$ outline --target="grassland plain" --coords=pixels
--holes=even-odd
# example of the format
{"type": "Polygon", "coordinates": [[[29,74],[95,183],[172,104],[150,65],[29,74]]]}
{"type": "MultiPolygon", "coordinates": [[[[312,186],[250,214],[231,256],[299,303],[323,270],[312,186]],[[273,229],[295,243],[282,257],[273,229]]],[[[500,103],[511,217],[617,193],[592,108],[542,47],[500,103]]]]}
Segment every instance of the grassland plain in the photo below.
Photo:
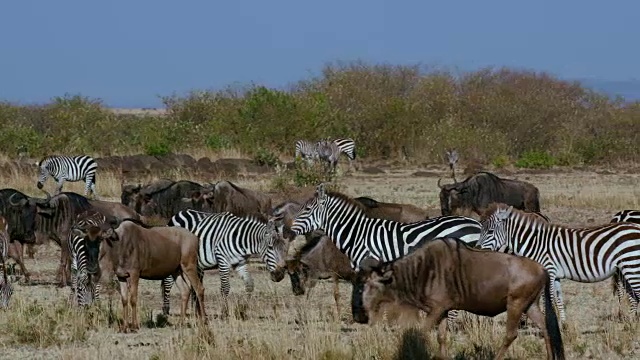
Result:
{"type": "MultiPolygon", "coordinates": [[[[161,307],[160,282],[141,281],[139,306],[142,329],[136,334],[119,334],[107,313],[107,301],[103,300],[101,307],[83,311],[67,306],[69,288],[58,289],[53,283],[59,257],[59,248],[52,243],[38,247],[34,259],[26,259],[26,265],[32,273],[33,285],[16,285],[10,310],[0,312],[0,358],[69,359],[245,359],[394,359],[402,333],[399,326],[361,325],[350,322],[350,285],[341,284],[340,314],[336,313],[330,284],[320,282],[308,298],[292,296],[289,279],[273,284],[261,264],[251,263],[251,272],[255,280],[255,292],[247,299],[241,280],[234,274],[232,281],[232,317],[219,319],[219,279],[215,270],[205,274],[206,307],[210,320],[208,328],[163,326],[154,320],[161,307]]],[[[543,212],[556,222],[573,226],[588,226],[609,221],[612,214],[621,209],[640,208],[640,171],[591,168],[528,172],[511,170],[507,176],[529,181],[540,188],[543,212]]],[[[616,320],[618,305],[609,281],[587,285],[563,280],[568,325],[563,333],[568,359],[631,359],[640,357],[640,327],[637,320],[616,320]]],[[[357,171],[339,179],[341,189],[350,196],[365,195],[384,201],[411,203],[429,209],[434,216],[439,213],[437,178],[448,173],[444,167],[410,168],[377,164],[387,173],[372,175],[357,171]],[[430,176],[422,177],[412,176],[418,170],[427,170],[430,176]]],[[[483,351],[496,349],[504,334],[504,313],[494,319],[482,318],[479,322],[465,320],[465,328],[449,336],[449,355],[459,358],[484,358],[483,351]]],[[[522,330],[507,356],[518,359],[544,359],[544,342],[532,329],[522,330]]],[[[4,187],[13,187],[37,196],[35,179],[16,172],[0,175],[0,181],[4,187]]],[[[109,200],[118,201],[120,188],[119,174],[102,173],[99,182],[100,195],[109,200]]],[[[273,174],[237,180],[238,185],[269,191],[273,174]]],[[[179,317],[179,297],[175,289],[172,294],[172,312],[168,322],[176,324],[179,317]]],[[[82,184],[66,183],[65,190],[82,192],[82,184]]],[[[115,294],[112,307],[119,316],[121,304],[115,294]]],[[[436,343],[434,330],[429,330],[427,338],[431,347],[436,343]]],[[[199,179],[177,172],[175,177],[211,181],[216,179],[199,179]]]]}

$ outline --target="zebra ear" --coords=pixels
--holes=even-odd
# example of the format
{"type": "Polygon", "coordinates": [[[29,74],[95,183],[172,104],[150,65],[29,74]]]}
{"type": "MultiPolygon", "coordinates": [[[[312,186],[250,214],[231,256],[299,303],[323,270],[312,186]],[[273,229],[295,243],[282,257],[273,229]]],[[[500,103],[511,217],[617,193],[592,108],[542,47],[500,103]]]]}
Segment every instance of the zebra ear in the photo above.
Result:
{"type": "Polygon", "coordinates": [[[507,219],[511,215],[513,208],[513,206],[508,207],[510,208],[504,209],[499,209],[496,214],[498,219],[502,221],[507,219]]]}
{"type": "Polygon", "coordinates": [[[324,183],[320,183],[317,187],[316,190],[316,194],[318,198],[322,199],[326,196],[326,192],[324,183]]]}

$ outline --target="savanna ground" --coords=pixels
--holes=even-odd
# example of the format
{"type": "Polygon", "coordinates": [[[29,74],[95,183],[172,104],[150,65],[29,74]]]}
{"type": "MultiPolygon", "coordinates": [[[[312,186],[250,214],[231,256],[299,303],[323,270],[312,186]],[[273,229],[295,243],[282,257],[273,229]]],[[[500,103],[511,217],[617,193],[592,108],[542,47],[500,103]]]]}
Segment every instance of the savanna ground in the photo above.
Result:
{"type": "MultiPolygon", "coordinates": [[[[241,280],[233,273],[231,317],[220,320],[218,272],[210,271],[205,274],[206,308],[210,322],[206,330],[195,327],[173,327],[179,318],[179,296],[175,287],[172,293],[172,307],[168,325],[156,322],[161,305],[160,281],[141,281],[139,292],[140,332],[133,334],[119,334],[106,312],[107,302],[104,297],[99,309],[77,310],[67,305],[70,288],[58,289],[54,282],[59,256],[59,247],[51,243],[38,248],[34,259],[26,259],[26,266],[32,273],[32,285],[16,284],[10,310],[0,312],[0,358],[125,359],[190,359],[201,358],[224,359],[388,359],[395,358],[402,332],[394,326],[352,324],[350,309],[350,285],[341,283],[340,313],[336,315],[331,282],[322,282],[312,290],[309,298],[293,296],[288,276],[280,283],[271,282],[264,267],[254,262],[251,266],[256,288],[248,300],[241,280]]],[[[540,188],[543,212],[555,222],[576,226],[588,226],[607,222],[616,211],[628,208],[640,208],[640,172],[608,170],[568,170],[533,173],[509,173],[508,177],[530,181],[540,188]]],[[[638,358],[640,352],[638,320],[615,320],[618,304],[611,290],[611,280],[593,284],[582,284],[564,280],[562,284],[567,314],[567,326],[563,333],[566,353],[570,359],[588,358],[607,359],[638,358]]],[[[382,201],[410,203],[432,210],[433,217],[439,214],[437,176],[448,177],[444,166],[426,168],[385,169],[386,173],[372,175],[357,171],[338,179],[341,190],[352,196],[369,196],[382,201]],[[418,170],[427,170],[431,176],[422,177],[412,176],[418,170]]],[[[483,358],[483,350],[497,350],[504,334],[504,313],[493,320],[465,321],[465,328],[449,336],[449,355],[459,358],[483,358]]],[[[507,356],[518,359],[542,359],[545,355],[543,338],[537,337],[534,329],[521,330],[507,356]]],[[[102,174],[98,184],[98,191],[106,200],[119,201],[120,181],[116,174],[102,174]]],[[[35,180],[13,173],[0,180],[4,187],[14,187],[36,196],[35,180]]],[[[261,190],[270,189],[272,175],[236,181],[239,185],[261,190]]],[[[67,183],[65,190],[82,193],[82,184],[67,183]]],[[[118,316],[122,309],[116,294],[113,298],[113,308],[118,316]]],[[[428,341],[431,346],[436,345],[435,330],[429,330],[428,341]]],[[[190,178],[187,174],[176,173],[177,178],[190,178]]],[[[216,179],[192,179],[199,181],[212,181],[216,179]]]]}

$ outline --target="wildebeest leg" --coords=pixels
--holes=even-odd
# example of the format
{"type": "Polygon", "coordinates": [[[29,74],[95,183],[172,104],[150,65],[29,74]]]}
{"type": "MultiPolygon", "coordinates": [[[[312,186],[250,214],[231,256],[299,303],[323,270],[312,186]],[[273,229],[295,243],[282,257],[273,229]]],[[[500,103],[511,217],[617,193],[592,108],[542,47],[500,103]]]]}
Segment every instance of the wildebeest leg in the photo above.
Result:
{"type": "Polygon", "coordinates": [[[18,241],[15,241],[9,245],[8,250],[8,257],[14,259],[19,266],[25,278],[25,282],[29,283],[30,279],[30,273],[26,270],[23,259],[23,253],[24,249],[22,244],[18,241]]]}
{"type": "Polygon", "coordinates": [[[444,314],[439,321],[438,325],[437,336],[437,340],[439,344],[440,349],[439,349],[441,356],[446,356],[447,353],[446,348],[447,333],[448,317],[447,312],[444,314]]]}
{"type": "Polygon", "coordinates": [[[334,299],[336,307],[336,319],[340,319],[340,300],[339,285],[339,281],[338,277],[334,274],[332,281],[333,279],[333,291],[334,299]]]}
{"type": "Polygon", "coordinates": [[[132,322],[131,329],[136,332],[139,328],[139,323],[137,309],[138,286],[139,280],[139,274],[136,272],[130,271],[130,275],[128,279],[129,287],[129,300],[131,307],[131,315],[132,319],[131,324],[132,322]]]}
{"type": "Polygon", "coordinates": [[[128,279],[119,279],[119,286],[120,284],[119,290],[121,296],[121,300],[123,308],[122,313],[123,320],[122,324],[120,328],[120,332],[126,333],[128,331],[129,319],[129,298],[128,279]]]}
{"type": "MultiPolygon", "coordinates": [[[[197,300],[196,303],[197,307],[196,316],[199,320],[203,320],[205,325],[207,323],[206,314],[204,304],[204,288],[199,276],[197,265],[197,258],[191,262],[182,264],[182,273],[181,278],[184,280],[185,275],[188,280],[187,284],[189,285],[186,292],[189,293],[189,290],[193,289],[195,291],[197,300]]],[[[186,303],[183,303],[184,308],[186,312],[186,303]]]]}
{"type": "Polygon", "coordinates": [[[35,251],[34,244],[26,244],[26,247],[27,257],[31,259],[34,259],[35,251]]]}
{"type": "Polygon", "coordinates": [[[524,299],[514,299],[511,295],[507,299],[507,309],[506,332],[504,340],[502,345],[496,357],[496,360],[500,360],[504,358],[507,350],[514,340],[517,338],[518,326],[520,318],[526,307],[526,304],[523,305],[524,299]]]}
{"type": "Polygon", "coordinates": [[[180,274],[173,277],[174,283],[178,288],[180,292],[181,296],[181,311],[180,326],[184,326],[184,320],[186,316],[186,312],[188,304],[190,292],[186,280],[183,275],[184,274],[180,274]]]}
{"type": "Polygon", "coordinates": [[[446,353],[446,348],[445,350],[446,343],[441,341],[440,329],[441,323],[445,323],[445,331],[446,329],[446,322],[442,320],[446,317],[446,311],[440,308],[434,307],[430,309],[425,307],[421,310],[428,312],[424,322],[424,327],[425,331],[429,331],[434,325],[438,324],[438,339],[440,350],[440,356],[444,357],[446,353]]]}
{"type": "Polygon", "coordinates": [[[539,328],[542,334],[545,341],[548,356],[549,355],[554,353],[552,348],[551,343],[544,319],[544,316],[540,308],[537,300],[532,303],[532,304],[527,311],[526,314],[531,321],[535,324],[535,326],[539,328]]]}

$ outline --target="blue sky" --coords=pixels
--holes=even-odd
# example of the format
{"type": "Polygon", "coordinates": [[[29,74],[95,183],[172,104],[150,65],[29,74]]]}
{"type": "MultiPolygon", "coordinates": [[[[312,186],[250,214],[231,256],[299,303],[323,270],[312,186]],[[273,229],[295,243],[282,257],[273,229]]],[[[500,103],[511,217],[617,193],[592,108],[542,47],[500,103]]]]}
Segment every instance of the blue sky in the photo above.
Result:
{"type": "Polygon", "coordinates": [[[316,74],[326,62],[338,60],[358,60],[402,64],[424,63],[470,70],[486,66],[510,66],[550,72],[565,78],[616,80],[640,79],[640,50],[638,46],[640,1],[546,1],[385,1],[381,0],[267,1],[217,1],[115,0],[105,1],[4,1],[0,8],[0,99],[25,103],[46,102],[52,97],[70,93],[104,99],[106,105],[124,107],[152,107],[161,105],[157,95],[182,94],[191,89],[217,89],[229,84],[253,82],[276,87],[316,74]]]}

